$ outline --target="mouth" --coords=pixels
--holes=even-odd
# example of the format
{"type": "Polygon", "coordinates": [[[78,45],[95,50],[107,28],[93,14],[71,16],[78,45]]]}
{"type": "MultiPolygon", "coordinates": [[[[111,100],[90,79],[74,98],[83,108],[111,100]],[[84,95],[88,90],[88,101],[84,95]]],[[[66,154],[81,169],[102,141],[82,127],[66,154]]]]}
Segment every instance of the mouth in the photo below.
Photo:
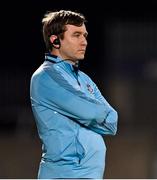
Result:
{"type": "Polygon", "coordinates": [[[85,53],[86,50],[79,50],[79,52],[81,52],[85,53]]]}

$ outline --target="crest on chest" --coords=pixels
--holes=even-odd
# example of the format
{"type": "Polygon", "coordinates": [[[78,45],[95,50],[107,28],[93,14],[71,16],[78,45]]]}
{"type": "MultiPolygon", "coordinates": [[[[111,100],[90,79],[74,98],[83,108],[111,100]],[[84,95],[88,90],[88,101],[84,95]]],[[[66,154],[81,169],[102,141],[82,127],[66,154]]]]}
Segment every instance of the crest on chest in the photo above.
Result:
{"type": "Polygon", "coordinates": [[[89,85],[91,84],[87,84],[87,89],[90,93],[91,95],[93,92],[93,88],[89,85]]]}

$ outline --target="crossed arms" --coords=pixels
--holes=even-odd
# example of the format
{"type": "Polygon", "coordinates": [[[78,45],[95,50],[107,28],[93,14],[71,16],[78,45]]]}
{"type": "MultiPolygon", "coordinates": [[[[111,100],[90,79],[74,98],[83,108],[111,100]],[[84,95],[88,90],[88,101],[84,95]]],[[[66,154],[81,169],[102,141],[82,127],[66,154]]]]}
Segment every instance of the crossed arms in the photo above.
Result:
{"type": "Polygon", "coordinates": [[[35,94],[32,94],[32,102],[36,102],[38,98],[38,103],[43,105],[61,114],[74,120],[92,130],[100,134],[105,135],[109,134],[111,135],[115,135],[117,130],[117,123],[118,117],[117,113],[109,104],[101,94],[97,87],[93,82],[94,90],[94,94],[96,99],[89,98],[83,93],[73,88],[64,78],[61,74],[54,69],[45,68],[41,76],[33,77],[36,78],[35,83],[32,88],[35,88],[35,94]]]}

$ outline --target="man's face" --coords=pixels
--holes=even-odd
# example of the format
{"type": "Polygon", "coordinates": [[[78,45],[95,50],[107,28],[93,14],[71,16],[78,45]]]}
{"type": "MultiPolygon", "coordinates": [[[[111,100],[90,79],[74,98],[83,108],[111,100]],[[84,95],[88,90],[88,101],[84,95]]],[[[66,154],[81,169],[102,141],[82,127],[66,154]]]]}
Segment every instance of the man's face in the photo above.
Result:
{"type": "Polygon", "coordinates": [[[63,59],[69,59],[73,61],[84,59],[85,51],[86,51],[87,41],[86,39],[88,34],[86,28],[84,24],[82,26],[78,27],[79,26],[70,25],[66,25],[67,30],[66,30],[64,34],[64,38],[61,41],[61,46],[59,50],[61,55],[63,59]]]}

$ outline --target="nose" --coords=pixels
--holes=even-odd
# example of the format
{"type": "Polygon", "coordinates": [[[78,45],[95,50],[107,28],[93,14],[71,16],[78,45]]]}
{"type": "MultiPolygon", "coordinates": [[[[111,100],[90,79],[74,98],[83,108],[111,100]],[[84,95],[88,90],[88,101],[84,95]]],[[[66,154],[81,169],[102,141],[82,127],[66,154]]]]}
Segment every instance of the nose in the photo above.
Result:
{"type": "Polygon", "coordinates": [[[81,43],[82,41],[82,45],[87,46],[88,43],[86,37],[83,36],[82,39],[81,43]]]}

